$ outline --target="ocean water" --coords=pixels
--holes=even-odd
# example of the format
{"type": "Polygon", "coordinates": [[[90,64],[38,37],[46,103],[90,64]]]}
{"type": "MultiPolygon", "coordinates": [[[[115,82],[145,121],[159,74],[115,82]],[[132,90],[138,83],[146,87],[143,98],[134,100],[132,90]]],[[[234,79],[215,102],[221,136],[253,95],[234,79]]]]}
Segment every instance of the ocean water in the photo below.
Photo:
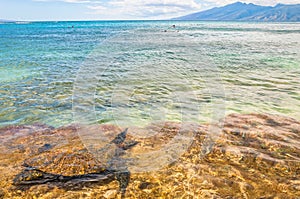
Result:
{"type": "Polygon", "coordinates": [[[300,23],[259,23],[213,22],[144,21],[122,21],[100,22],[35,22],[23,24],[0,24],[0,126],[39,123],[58,126],[81,122],[90,123],[110,123],[122,126],[144,126],[154,122],[169,121],[192,122],[203,123],[221,119],[230,113],[272,113],[300,119],[300,23]],[[177,28],[171,28],[174,23],[177,28]]]}
{"type": "Polygon", "coordinates": [[[300,195],[299,171],[300,165],[300,50],[300,23],[240,23],[236,22],[122,21],[104,22],[37,22],[17,24],[0,24],[0,198],[117,198],[122,195],[127,198],[296,198],[300,195]],[[128,127],[128,136],[120,131],[128,127]],[[55,181],[46,183],[51,177],[55,181]],[[86,125],[69,125],[73,123],[86,125]]]}

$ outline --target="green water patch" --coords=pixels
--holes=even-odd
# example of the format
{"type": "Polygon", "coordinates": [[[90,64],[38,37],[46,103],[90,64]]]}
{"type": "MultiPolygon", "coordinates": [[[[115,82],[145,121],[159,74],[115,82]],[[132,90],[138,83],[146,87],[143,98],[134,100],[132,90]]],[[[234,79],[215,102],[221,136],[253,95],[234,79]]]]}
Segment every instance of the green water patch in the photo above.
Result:
{"type": "Polygon", "coordinates": [[[11,68],[1,67],[0,70],[0,82],[13,82],[21,80],[29,77],[35,75],[32,72],[32,70],[28,68],[11,68]]]}
{"type": "Polygon", "coordinates": [[[300,61],[293,58],[284,57],[278,56],[273,56],[275,57],[271,57],[260,59],[260,63],[268,67],[280,68],[291,69],[299,69],[300,65],[300,61]]]}

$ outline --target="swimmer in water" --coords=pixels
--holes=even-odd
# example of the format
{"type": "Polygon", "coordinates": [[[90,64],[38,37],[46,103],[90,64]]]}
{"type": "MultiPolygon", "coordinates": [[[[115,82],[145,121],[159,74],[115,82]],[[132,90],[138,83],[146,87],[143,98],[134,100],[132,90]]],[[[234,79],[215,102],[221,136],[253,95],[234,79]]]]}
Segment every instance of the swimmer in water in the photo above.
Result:
{"type": "MultiPolygon", "coordinates": [[[[164,30],[163,32],[168,32],[169,29],[172,28],[176,28],[176,25],[172,25],[172,26],[168,28],[168,30],[164,30]]],[[[178,29],[177,32],[179,32],[178,29]]]]}

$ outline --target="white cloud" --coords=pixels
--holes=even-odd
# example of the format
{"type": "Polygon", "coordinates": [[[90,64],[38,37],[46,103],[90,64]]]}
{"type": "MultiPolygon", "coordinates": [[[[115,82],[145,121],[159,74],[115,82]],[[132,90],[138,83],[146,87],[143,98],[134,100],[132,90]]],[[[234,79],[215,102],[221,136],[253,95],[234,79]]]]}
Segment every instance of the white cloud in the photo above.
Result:
{"type": "Polygon", "coordinates": [[[91,1],[85,0],[34,0],[32,1],[41,2],[46,2],[57,1],[61,1],[69,3],[88,3],[91,1]]]}
{"type": "MultiPolygon", "coordinates": [[[[83,4],[90,10],[88,14],[96,16],[102,19],[166,19],[192,13],[198,11],[203,10],[217,6],[221,6],[236,2],[237,0],[32,0],[35,1],[40,1],[44,2],[59,1],[69,3],[79,3],[83,4]]],[[[300,0],[240,0],[241,2],[258,4],[259,5],[275,5],[279,3],[288,4],[298,4],[300,0]]]]}
{"type": "Polygon", "coordinates": [[[78,3],[85,4],[90,11],[88,14],[92,15],[96,15],[103,19],[166,19],[177,16],[187,14],[201,10],[201,4],[196,2],[195,0],[139,0],[76,0],[34,0],[32,1],[47,2],[53,2],[58,1],[68,3],[78,3]]]}
{"type": "Polygon", "coordinates": [[[157,19],[168,18],[200,10],[201,5],[193,0],[188,0],[184,1],[178,0],[112,0],[105,5],[106,6],[92,5],[87,6],[89,9],[93,10],[92,14],[96,14],[105,16],[109,16],[113,19],[122,17],[122,19],[138,19],[142,18],[153,19],[157,19]]]}

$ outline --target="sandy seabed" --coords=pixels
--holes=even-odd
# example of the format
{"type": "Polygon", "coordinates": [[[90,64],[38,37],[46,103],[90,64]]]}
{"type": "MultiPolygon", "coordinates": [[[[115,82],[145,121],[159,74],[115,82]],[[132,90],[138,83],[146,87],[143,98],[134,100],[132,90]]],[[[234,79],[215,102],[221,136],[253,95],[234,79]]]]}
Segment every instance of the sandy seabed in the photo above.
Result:
{"type": "MultiPolygon", "coordinates": [[[[215,142],[210,153],[205,156],[200,156],[210,125],[197,125],[191,146],[174,162],[165,166],[159,170],[137,173],[131,173],[130,182],[126,190],[125,198],[233,198],[300,198],[300,122],[294,119],[277,115],[259,114],[231,114],[226,117],[221,134],[215,142]]],[[[78,162],[78,156],[84,152],[85,147],[78,133],[78,126],[73,125],[56,129],[45,125],[11,126],[0,128],[0,198],[112,198],[120,198],[118,181],[114,180],[106,184],[91,183],[85,184],[78,183],[71,186],[66,186],[62,183],[49,183],[26,186],[13,186],[13,179],[24,169],[23,164],[28,161],[37,166],[41,165],[47,172],[66,175],[74,173],[83,174],[89,171],[91,165],[84,161],[78,162]],[[48,157],[58,157],[49,163],[48,157]]],[[[168,122],[153,136],[144,139],[140,138],[136,139],[139,143],[128,151],[133,153],[137,152],[141,153],[162,148],[164,144],[174,137],[180,127],[179,123],[168,122]]],[[[118,127],[111,125],[99,125],[92,127],[101,129],[107,136],[112,138],[121,131],[118,127]]],[[[148,129],[155,130],[155,126],[149,126],[148,129]]]]}

